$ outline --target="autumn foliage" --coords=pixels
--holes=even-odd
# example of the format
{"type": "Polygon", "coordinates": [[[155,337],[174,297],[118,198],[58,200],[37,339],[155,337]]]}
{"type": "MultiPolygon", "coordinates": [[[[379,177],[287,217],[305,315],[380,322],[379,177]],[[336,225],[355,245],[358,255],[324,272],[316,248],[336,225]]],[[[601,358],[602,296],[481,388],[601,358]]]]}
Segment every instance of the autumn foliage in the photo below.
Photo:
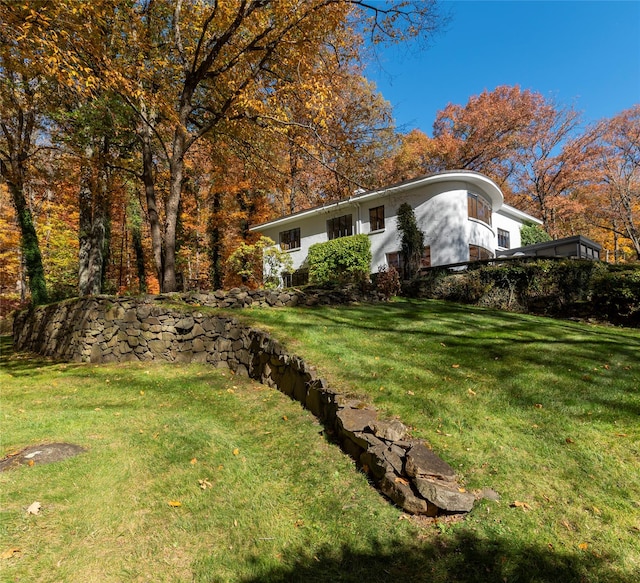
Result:
{"type": "Polygon", "coordinates": [[[432,138],[417,129],[402,135],[395,130],[390,106],[364,75],[365,51],[379,42],[396,42],[433,31],[441,22],[435,2],[369,3],[345,0],[200,2],[193,0],[59,0],[55,2],[0,2],[0,170],[0,233],[1,291],[5,307],[31,298],[36,303],[74,294],[154,292],[229,286],[240,281],[227,260],[242,242],[251,246],[258,238],[248,226],[350,195],[356,188],[372,188],[445,169],[468,169],[483,172],[498,182],[512,204],[542,217],[551,236],[582,233],[601,242],[618,259],[640,254],[638,174],[638,107],[585,129],[577,112],[520,87],[502,87],[471,97],[466,105],[448,105],[435,119],[432,138]]]}

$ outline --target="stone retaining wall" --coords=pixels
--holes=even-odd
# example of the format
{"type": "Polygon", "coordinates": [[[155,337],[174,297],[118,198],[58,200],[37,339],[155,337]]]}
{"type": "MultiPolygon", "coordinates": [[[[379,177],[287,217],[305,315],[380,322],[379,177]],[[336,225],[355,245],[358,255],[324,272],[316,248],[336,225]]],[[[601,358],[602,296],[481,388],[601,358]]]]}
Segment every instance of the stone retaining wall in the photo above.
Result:
{"type": "MultiPolygon", "coordinates": [[[[330,388],[302,358],[287,353],[279,343],[263,331],[243,325],[236,319],[227,315],[205,315],[194,306],[187,312],[166,306],[167,296],[150,296],[139,299],[99,296],[67,301],[18,313],[14,321],[14,343],[16,348],[63,360],[95,363],[162,360],[181,363],[198,362],[224,367],[278,389],[298,401],[320,419],[346,452],[353,457],[382,492],[408,513],[433,516],[444,513],[470,511],[475,497],[459,488],[453,469],[433,453],[424,443],[410,438],[402,422],[380,420],[375,410],[364,402],[347,398],[330,388]]],[[[238,290],[231,294],[193,294],[179,298],[192,304],[211,305],[218,301],[230,307],[229,296],[237,306],[251,300],[251,306],[264,301],[265,305],[289,305],[308,299],[289,294],[266,295],[260,301],[248,291],[238,290]]]]}

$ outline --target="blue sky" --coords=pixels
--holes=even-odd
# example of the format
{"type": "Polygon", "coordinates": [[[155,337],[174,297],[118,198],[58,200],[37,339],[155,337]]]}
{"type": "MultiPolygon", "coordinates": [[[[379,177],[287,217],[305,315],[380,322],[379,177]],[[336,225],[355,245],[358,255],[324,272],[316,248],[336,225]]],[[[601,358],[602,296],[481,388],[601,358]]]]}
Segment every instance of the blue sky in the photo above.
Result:
{"type": "Polygon", "coordinates": [[[450,103],[465,105],[470,97],[502,85],[515,85],[535,91],[563,105],[573,105],[584,114],[584,122],[593,122],[605,117],[610,117],[640,102],[640,0],[612,1],[568,0],[505,0],[499,1],[463,0],[441,2],[441,7],[452,17],[446,29],[433,37],[426,48],[417,43],[385,49],[379,54],[379,64],[369,65],[367,75],[392,105],[396,122],[402,131],[418,128],[430,135],[437,112],[450,103]]]}

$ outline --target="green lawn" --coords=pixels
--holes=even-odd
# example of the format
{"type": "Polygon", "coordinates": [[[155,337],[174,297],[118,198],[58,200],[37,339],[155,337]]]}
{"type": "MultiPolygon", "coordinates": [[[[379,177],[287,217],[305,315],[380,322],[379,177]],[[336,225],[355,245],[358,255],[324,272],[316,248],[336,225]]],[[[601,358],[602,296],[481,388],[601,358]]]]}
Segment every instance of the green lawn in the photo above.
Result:
{"type": "Polygon", "coordinates": [[[398,416],[460,472],[467,489],[494,488],[502,500],[480,502],[464,521],[430,523],[408,519],[373,489],[351,461],[326,440],[314,417],[278,392],[210,367],[154,364],[96,365],[58,364],[11,354],[4,338],[0,378],[1,455],[38,443],[66,441],[87,447],[87,453],[57,464],[28,466],[0,473],[0,580],[50,582],[182,581],[213,582],[357,581],[494,582],[539,581],[632,583],[640,569],[640,333],[431,302],[400,301],[385,305],[249,311],[242,316],[271,329],[293,351],[316,365],[333,387],[368,397],[387,416],[398,416]],[[39,516],[27,515],[26,508],[36,500],[43,505],[39,516]]]}
{"type": "MultiPolygon", "coordinates": [[[[439,541],[470,539],[479,549],[497,549],[501,573],[509,580],[552,580],[553,564],[573,565],[574,580],[613,581],[640,575],[640,331],[562,321],[432,301],[399,301],[385,305],[249,312],[253,321],[267,327],[291,349],[317,364],[334,387],[367,397],[389,417],[398,417],[412,428],[414,436],[426,439],[440,455],[459,470],[468,489],[494,488],[503,497],[499,503],[481,502],[468,519],[439,541]]],[[[496,566],[483,556],[479,560],[488,569],[496,566]]]]}

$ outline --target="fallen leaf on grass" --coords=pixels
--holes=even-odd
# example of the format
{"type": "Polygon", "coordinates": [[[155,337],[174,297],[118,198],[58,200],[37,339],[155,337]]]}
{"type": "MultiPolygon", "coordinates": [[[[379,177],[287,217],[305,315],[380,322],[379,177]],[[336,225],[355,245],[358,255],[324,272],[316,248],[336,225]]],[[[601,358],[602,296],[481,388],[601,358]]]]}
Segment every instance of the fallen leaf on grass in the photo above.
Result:
{"type": "Polygon", "coordinates": [[[528,503],[515,500],[510,506],[512,507],[521,508],[525,511],[530,510],[531,510],[531,506],[528,503]]]}
{"type": "Polygon", "coordinates": [[[469,387],[468,392],[468,394],[472,396],[475,396],[477,393],[471,389],[469,387]]]}
{"type": "Polygon", "coordinates": [[[589,546],[588,543],[584,542],[578,545],[578,548],[582,550],[586,550],[588,547],[589,546]]]}
{"type": "Polygon", "coordinates": [[[460,364],[452,364],[452,366],[451,364],[452,368],[459,368],[460,366],[460,364]]]}
{"type": "Polygon", "coordinates": [[[21,552],[21,549],[17,548],[11,548],[4,552],[0,556],[0,558],[5,560],[11,558],[16,554],[21,552]]]}
{"type": "Polygon", "coordinates": [[[568,437],[568,438],[565,439],[566,443],[569,444],[573,444],[576,442],[573,439],[568,437]]]}
{"type": "Polygon", "coordinates": [[[190,460],[190,464],[193,465],[197,464],[198,460],[195,457],[190,460]]]}
{"type": "Polygon", "coordinates": [[[533,406],[536,408],[541,409],[543,408],[543,405],[539,403],[537,403],[533,406]]]}
{"type": "Polygon", "coordinates": [[[572,527],[567,520],[562,520],[561,523],[567,530],[572,531],[573,529],[572,527]]]}
{"type": "Polygon", "coordinates": [[[41,508],[41,503],[36,501],[31,504],[27,509],[27,514],[38,515],[41,508]]]}
{"type": "Polygon", "coordinates": [[[239,449],[237,448],[236,447],[233,451],[233,455],[235,456],[239,455],[239,449]]]}
{"type": "Polygon", "coordinates": [[[205,490],[208,488],[212,488],[213,486],[211,482],[210,482],[206,479],[199,479],[198,481],[201,489],[205,490]]]}
{"type": "Polygon", "coordinates": [[[182,505],[180,501],[172,500],[168,502],[169,506],[174,507],[181,507],[182,505]]]}

